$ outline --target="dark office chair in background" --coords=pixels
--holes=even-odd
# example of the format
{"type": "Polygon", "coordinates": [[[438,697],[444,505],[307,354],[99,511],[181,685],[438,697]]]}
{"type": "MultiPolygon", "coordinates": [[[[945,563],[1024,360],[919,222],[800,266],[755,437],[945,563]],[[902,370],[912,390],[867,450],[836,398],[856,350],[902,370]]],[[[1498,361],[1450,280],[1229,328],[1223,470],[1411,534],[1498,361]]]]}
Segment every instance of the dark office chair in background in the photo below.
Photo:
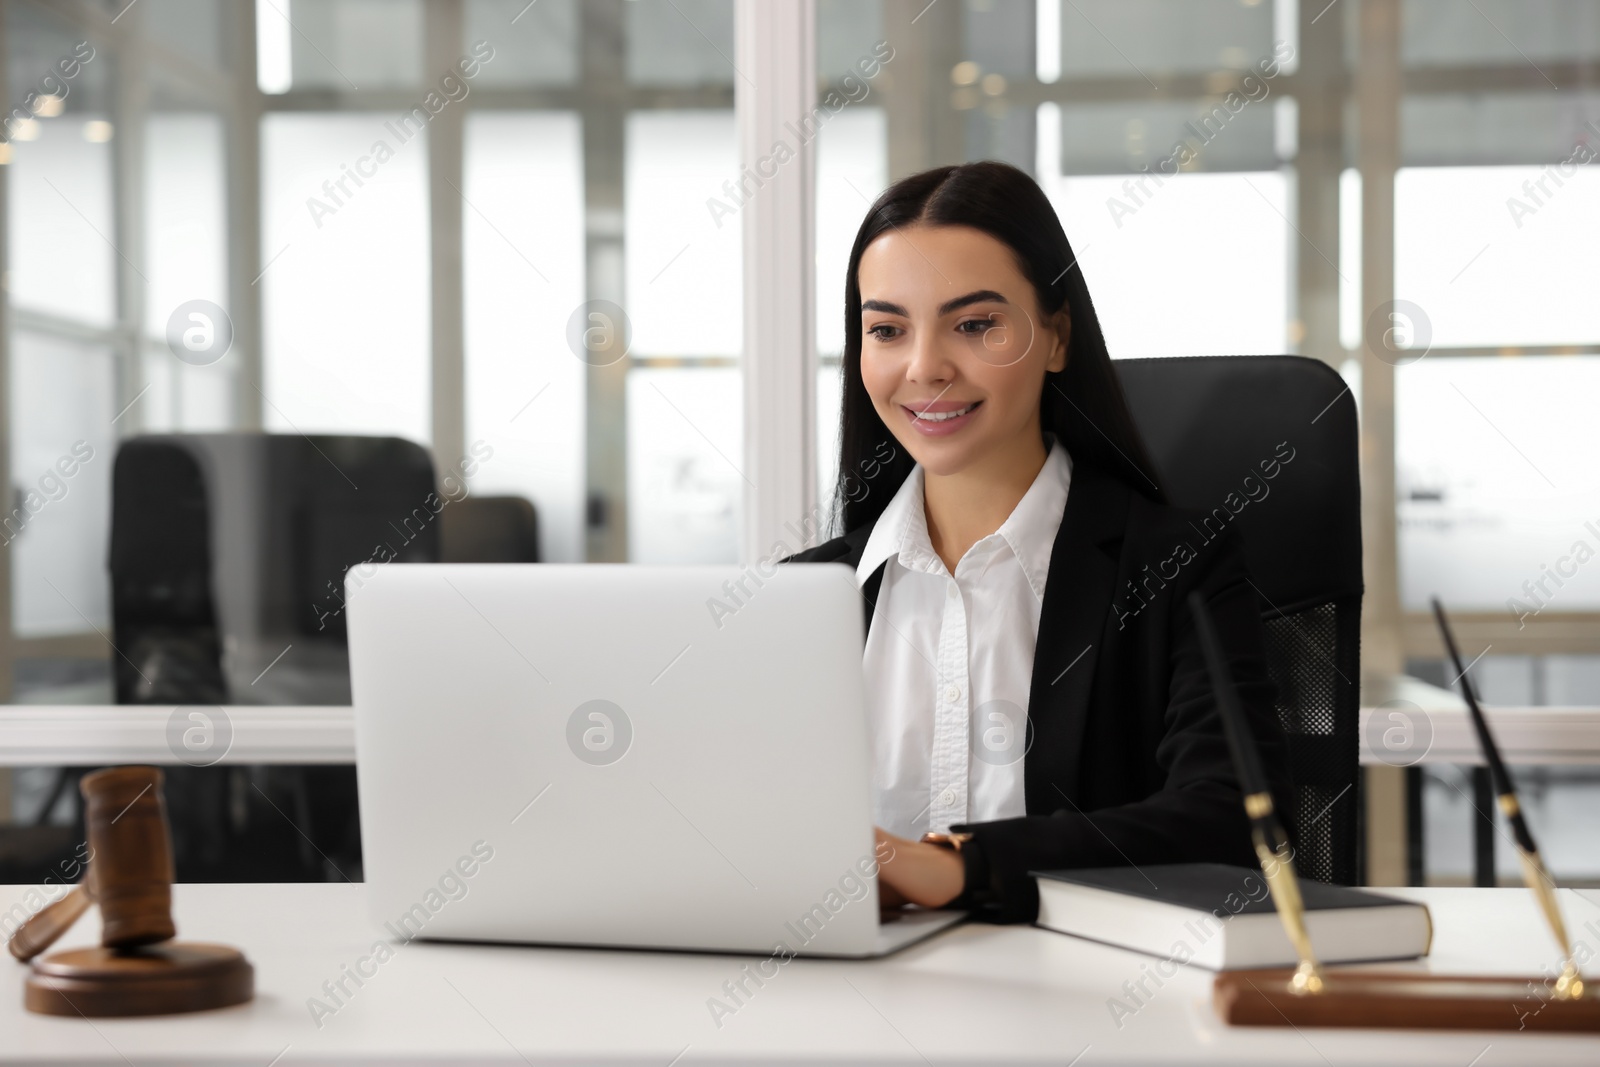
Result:
{"type": "Polygon", "coordinates": [[[212,547],[209,500],[205,478],[196,455],[171,442],[148,438],[131,440],[119,449],[114,465],[109,563],[114,632],[119,654],[112,659],[114,688],[118,704],[219,704],[228,702],[212,584],[212,547]]]}
{"type": "Polygon", "coordinates": [[[456,563],[506,562],[541,563],[538,518],[534,505],[525,498],[512,496],[472,496],[452,503],[442,512],[441,549],[443,562],[456,563]]]}
{"type": "MultiPolygon", "coordinates": [[[[111,662],[116,703],[217,705],[230,702],[222,668],[221,644],[212,585],[212,536],[207,482],[196,455],[166,440],[132,439],[120,448],[114,465],[109,562],[115,653],[111,662]]],[[[42,828],[63,795],[77,797],[79,780],[92,768],[61,768],[39,810],[38,821],[42,828]]],[[[221,807],[213,804],[201,818],[210,820],[221,807]]]]}
{"type": "Polygon", "coordinates": [[[422,446],[398,438],[256,434],[187,434],[138,437],[122,443],[114,466],[111,564],[114,624],[120,650],[116,690],[120,703],[348,703],[349,693],[345,653],[344,574],[350,567],[376,567],[392,562],[432,562],[440,559],[440,511],[431,456],[422,446]],[[167,661],[178,655],[188,669],[174,681],[187,701],[151,687],[167,661]],[[212,682],[207,688],[190,683],[191,675],[212,682]]]}
{"type": "Polygon", "coordinates": [[[1263,606],[1269,667],[1278,689],[1277,711],[1287,733],[1295,788],[1296,861],[1301,874],[1327,883],[1358,884],[1362,881],[1362,798],[1359,775],[1360,608],[1363,589],[1356,404],[1342,378],[1324,362],[1292,355],[1117,360],[1115,364],[1136,422],[1173,504],[1217,514],[1215,524],[1236,525],[1243,537],[1248,566],[1263,606]]]}
{"type": "MultiPolygon", "coordinates": [[[[117,701],[126,704],[342,704],[350,702],[343,574],[352,566],[439,560],[439,502],[432,459],[423,447],[396,438],[251,434],[141,436],[122,443],[114,465],[110,556],[117,701]]],[[[169,767],[167,789],[181,880],[307,880],[360,874],[360,840],[353,767],[191,767],[169,767]]]]}

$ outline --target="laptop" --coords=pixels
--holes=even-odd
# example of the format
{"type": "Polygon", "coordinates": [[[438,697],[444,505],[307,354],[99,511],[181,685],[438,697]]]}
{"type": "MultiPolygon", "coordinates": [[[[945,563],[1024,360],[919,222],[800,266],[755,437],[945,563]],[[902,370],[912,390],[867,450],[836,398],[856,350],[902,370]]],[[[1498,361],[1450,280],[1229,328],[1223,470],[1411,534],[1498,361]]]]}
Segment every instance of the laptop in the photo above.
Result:
{"type": "Polygon", "coordinates": [[[879,917],[862,670],[862,610],[853,572],[840,563],[754,568],[631,565],[405,564],[348,572],[346,590],[365,878],[371,917],[398,939],[425,938],[808,956],[871,957],[894,951],[962,920],[960,912],[909,909],[879,917]]]}

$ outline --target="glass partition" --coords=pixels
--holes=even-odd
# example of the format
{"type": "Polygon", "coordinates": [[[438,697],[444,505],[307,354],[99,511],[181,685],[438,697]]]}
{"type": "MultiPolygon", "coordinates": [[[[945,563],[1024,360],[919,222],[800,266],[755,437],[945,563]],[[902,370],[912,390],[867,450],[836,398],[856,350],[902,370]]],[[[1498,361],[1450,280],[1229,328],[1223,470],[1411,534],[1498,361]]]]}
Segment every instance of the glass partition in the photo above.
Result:
{"type": "MultiPolygon", "coordinates": [[[[257,0],[148,0],[51,6],[0,0],[9,116],[0,146],[10,327],[0,360],[8,379],[9,603],[0,653],[6,700],[44,704],[299,705],[349,702],[342,574],[350,567],[416,560],[733,562],[743,503],[741,222],[706,209],[738,175],[732,0],[257,0]]],[[[171,766],[167,781],[181,879],[360,878],[351,768],[171,766]]],[[[31,824],[42,855],[74,832],[76,770],[0,768],[0,818],[31,824]]]]}
{"type": "MultiPolygon", "coordinates": [[[[738,176],[732,0],[541,0],[261,0],[253,5],[177,0],[56,8],[4,0],[7,94],[32,110],[14,112],[0,144],[7,194],[9,434],[11,603],[5,652],[19,701],[110,700],[124,630],[112,597],[113,465],[126,444],[171,434],[197,457],[210,549],[194,557],[208,577],[221,703],[344,700],[342,636],[328,645],[326,583],[305,578],[345,550],[307,544],[339,523],[306,504],[274,463],[246,458],[257,439],[282,452],[308,440],[322,474],[357,486],[337,454],[342,442],[397,438],[429,459],[439,496],[505,498],[528,510],[530,535],[492,551],[550,561],[733,562],[743,501],[741,224],[706,208],[738,176]],[[312,630],[274,643],[274,611],[312,630]],[[280,589],[312,602],[276,605],[280,589]],[[596,328],[621,340],[596,349],[596,328]]],[[[435,559],[466,550],[441,532],[472,510],[461,506],[438,521],[435,559]]],[[[154,474],[129,473],[124,499],[139,497],[154,474]]],[[[400,524],[422,495],[388,517],[400,524]]]]}
{"type": "Polygon", "coordinates": [[[274,432],[389,434],[425,444],[430,439],[430,278],[427,183],[428,127],[402,129],[385,112],[295,112],[267,114],[262,122],[262,245],[268,258],[261,274],[264,425],[274,432]]]}

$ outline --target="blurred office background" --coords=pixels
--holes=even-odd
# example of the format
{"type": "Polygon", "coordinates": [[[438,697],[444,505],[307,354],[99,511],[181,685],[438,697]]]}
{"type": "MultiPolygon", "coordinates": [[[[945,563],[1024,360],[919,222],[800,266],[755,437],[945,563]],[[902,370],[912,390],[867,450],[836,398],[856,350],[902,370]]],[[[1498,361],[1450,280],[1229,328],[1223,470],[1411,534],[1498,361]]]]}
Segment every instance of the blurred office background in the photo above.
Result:
{"type": "MultiPolygon", "coordinates": [[[[0,342],[12,524],[0,560],[0,681],[14,704],[110,704],[118,698],[111,539],[114,462],[120,443],[141,435],[266,433],[332,450],[355,438],[395,438],[427,450],[450,500],[493,498],[535,517],[536,557],[547,561],[734,562],[740,555],[743,295],[733,0],[0,0],[7,131],[0,152],[6,316],[0,342]],[[225,355],[181,358],[168,330],[213,305],[232,334],[225,355]],[[576,340],[598,320],[619,331],[602,360],[576,340]]],[[[1600,151],[1600,0],[816,0],[817,87],[845,99],[816,139],[816,472],[823,497],[833,478],[844,261],[864,209],[888,182],[938,163],[1001,158],[1035,174],[1063,217],[1115,357],[1303,353],[1337,367],[1363,408],[1368,574],[1364,667],[1448,683],[1426,604],[1435,593],[1453,608],[1483,696],[1502,706],[1600,705],[1600,542],[1600,471],[1593,425],[1600,367],[1600,151]],[[1183,138],[1198,149],[1177,175],[1138,184],[1183,138]]],[[[190,874],[248,878],[359,876],[359,844],[333,825],[308,853],[303,823],[350,801],[337,768],[216,768],[173,786],[214,811],[234,852],[190,853],[190,874]]],[[[217,621],[203,704],[339,702],[339,650],[299,606],[276,638],[251,644],[217,621]]],[[[1600,883],[1600,768],[1524,768],[1525,797],[1558,878],[1600,883]]],[[[1471,781],[1448,764],[1410,773],[1427,846],[1412,872],[1443,884],[1471,878],[1471,781]]],[[[71,769],[0,770],[0,813],[40,857],[61,845],[41,829],[75,820],[71,769]]],[[[294,481],[347,475],[330,455],[303,454],[289,488],[239,489],[255,509],[312,508],[283,538],[315,537],[317,496],[294,481]]],[[[419,558],[452,558],[476,532],[457,519],[418,542],[419,558]]],[[[262,467],[212,452],[205,469],[249,481],[262,467]]],[[[321,571],[284,578],[304,603],[322,596],[321,571]]]]}

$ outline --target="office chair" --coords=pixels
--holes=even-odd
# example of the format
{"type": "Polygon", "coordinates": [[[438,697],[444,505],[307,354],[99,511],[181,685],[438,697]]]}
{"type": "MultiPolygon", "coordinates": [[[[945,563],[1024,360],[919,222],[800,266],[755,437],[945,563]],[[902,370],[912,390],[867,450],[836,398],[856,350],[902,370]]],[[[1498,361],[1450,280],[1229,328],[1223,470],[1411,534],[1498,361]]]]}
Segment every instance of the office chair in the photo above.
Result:
{"type": "Polygon", "coordinates": [[[212,585],[210,501],[199,461],[187,451],[161,439],[132,439],[121,446],[114,460],[109,561],[113,626],[118,653],[112,660],[115,697],[118,704],[216,704],[227,703],[212,585]]]}
{"type": "MultiPolygon", "coordinates": [[[[123,444],[114,462],[109,562],[115,652],[111,661],[115,699],[117,704],[226,704],[227,687],[221,671],[221,647],[211,585],[211,537],[207,489],[198,461],[186,451],[154,439],[136,439],[123,444]]],[[[77,796],[79,780],[92,768],[68,767],[59,769],[35,820],[43,828],[62,795],[77,796]]]]}
{"type": "Polygon", "coordinates": [[[1277,687],[1277,712],[1286,732],[1295,787],[1296,863],[1302,875],[1325,882],[1358,885],[1362,879],[1362,809],[1359,773],[1359,633],[1363,581],[1356,407],[1344,380],[1319,360],[1292,356],[1221,356],[1115,360],[1133,416],[1173,504],[1206,512],[1211,526],[1236,525],[1242,535],[1248,567],[1262,604],[1270,672],[1277,687]]]}
{"type": "Polygon", "coordinates": [[[442,561],[453,563],[504,562],[525,563],[540,563],[538,515],[534,505],[527,499],[515,496],[467,496],[449,503],[440,514],[442,561]]]}
{"type": "MultiPolygon", "coordinates": [[[[343,575],[351,566],[438,561],[440,539],[434,466],[426,449],[396,438],[241,433],[146,436],[124,441],[115,460],[110,558],[117,703],[185,705],[350,703],[343,575]]],[[[187,880],[311,879],[359,873],[360,849],[354,770],[349,767],[262,768],[170,767],[167,782],[180,878],[187,880]],[[257,797],[278,793],[293,827],[257,797]],[[262,825],[275,835],[263,846],[262,825]]]]}

